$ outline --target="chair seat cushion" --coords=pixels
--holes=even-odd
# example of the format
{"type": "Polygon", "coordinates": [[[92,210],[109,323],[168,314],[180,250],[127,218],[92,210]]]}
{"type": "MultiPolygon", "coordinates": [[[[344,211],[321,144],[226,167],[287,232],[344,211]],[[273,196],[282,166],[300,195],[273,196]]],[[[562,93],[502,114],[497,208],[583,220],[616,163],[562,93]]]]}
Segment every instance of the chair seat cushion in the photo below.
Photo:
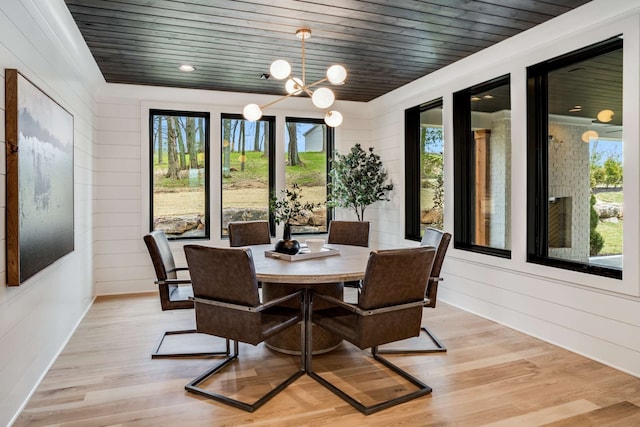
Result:
{"type": "Polygon", "coordinates": [[[358,316],[354,313],[339,307],[333,307],[329,308],[323,309],[313,311],[313,322],[319,326],[334,332],[353,344],[356,344],[357,334],[356,328],[358,321],[358,316]]]}

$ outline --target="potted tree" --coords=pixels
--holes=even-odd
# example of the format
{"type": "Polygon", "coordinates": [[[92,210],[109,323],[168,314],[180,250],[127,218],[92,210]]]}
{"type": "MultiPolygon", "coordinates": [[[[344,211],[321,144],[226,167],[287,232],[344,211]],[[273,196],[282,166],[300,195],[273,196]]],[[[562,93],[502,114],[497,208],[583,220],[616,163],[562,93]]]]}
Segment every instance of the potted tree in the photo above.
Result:
{"type": "Polygon", "coordinates": [[[332,168],[330,172],[330,196],[327,204],[331,207],[340,207],[349,209],[355,212],[358,221],[363,221],[366,208],[377,201],[389,201],[388,194],[394,187],[392,183],[387,183],[388,172],[384,169],[379,155],[373,153],[373,147],[369,147],[367,154],[358,142],[351,149],[349,153],[343,155],[338,153],[331,162],[332,168]]]}

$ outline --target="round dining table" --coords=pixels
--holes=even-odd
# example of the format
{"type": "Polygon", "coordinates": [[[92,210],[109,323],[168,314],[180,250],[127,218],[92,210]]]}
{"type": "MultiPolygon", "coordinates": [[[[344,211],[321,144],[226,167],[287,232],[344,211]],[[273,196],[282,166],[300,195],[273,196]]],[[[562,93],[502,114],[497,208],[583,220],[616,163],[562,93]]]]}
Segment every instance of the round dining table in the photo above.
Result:
{"type": "MultiPolygon", "coordinates": [[[[324,249],[325,253],[332,250],[331,255],[314,258],[288,260],[278,254],[268,253],[273,251],[274,244],[249,246],[253,256],[257,280],[262,283],[262,297],[264,302],[290,294],[301,289],[311,289],[316,292],[331,296],[339,299],[343,299],[343,283],[349,281],[363,280],[371,248],[346,245],[325,244],[324,249]]],[[[265,344],[273,350],[289,354],[301,354],[300,330],[296,328],[289,328],[281,333],[266,340],[265,344]]],[[[320,328],[313,328],[313,353],[318,354],[330,351],[339,345],[342,340],[320,328]]],[[[314,309],[322,308],[322,302],[314,303],[314,309]]]]}

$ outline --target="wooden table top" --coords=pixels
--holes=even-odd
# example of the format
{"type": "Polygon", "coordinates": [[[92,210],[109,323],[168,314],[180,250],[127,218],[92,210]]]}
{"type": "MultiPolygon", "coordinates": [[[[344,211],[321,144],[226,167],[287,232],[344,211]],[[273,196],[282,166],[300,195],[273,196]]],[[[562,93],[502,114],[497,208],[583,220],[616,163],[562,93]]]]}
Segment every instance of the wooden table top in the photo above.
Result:
{"type": "Polygon", "coordinates": [[[250,246],[253,255],[257,279],[262,282],[297,284],[315,284],[340,282],[360,280],[364,278],[367,263],[371,248],[355,246],[327,244],[325,246],[331,248],[339,249],[340,254],[327,257],[290,261],[268,257],[264,255],[265,251],[274,249],[273,243],[266,245],[256,245],[250,246]]]}

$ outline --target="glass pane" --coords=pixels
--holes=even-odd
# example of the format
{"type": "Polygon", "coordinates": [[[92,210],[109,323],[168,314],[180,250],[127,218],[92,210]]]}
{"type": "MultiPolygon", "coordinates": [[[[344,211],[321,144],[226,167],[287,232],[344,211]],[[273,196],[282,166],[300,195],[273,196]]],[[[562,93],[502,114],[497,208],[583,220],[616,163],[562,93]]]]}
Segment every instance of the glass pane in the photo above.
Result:
{"type": "Polygon", "coordinates": [[[322,206],[305,215],[298,218],[291,228],[292,233],[314,233],[327,231],[327,212],[326,208],[327,192],[327,170],[328,132],[333,131],[323,122],[317,122],[311,120],[307,121],[286,121],[285,144],[286,167],[285,184],[288,189],[295,183],[299,185],[302,198],[301,202],[320,203],[322,206]]]}
{"type": "Polygon", "coordinates": [[[153,113],[151,131],[152,144],[151,163],[153,167],[152,179],[153,197],[152,228],[162,230],[171,238],[183,238],[208,237],[207,229],[206,190],[207,177],[206,162],[208,147],[206,136],[208,132],[208,116],[159,114],[153,113]]]}
{"type": "Polygon", "coordinates": [[[548,253],[549,257],[622,270],[623,209],[622,68],[622,48],[581,61],[548,73],[548,196],[548,253]]]}
{"type": "Polygon", "coordinates": [[[510,250],[510,168],[511,146],[510,91],[510,87],[508,83],[480,92],[472,92],[469,100],[471,108],[471,130],[472,134],[471,145],[473,163],[472,184],[470,189],[472,194],[472,244],[499,249],[510,250]]]}
{"type": "Polygon", "coordinates": [[[228,234],[227,224],[232,221],[269,220],[269,158],[268,151],[270,122],[263,120],[252,122],[242,119],[223,118],[222,123],[222,228],[221,233],[224,237],[228,234]]]}
{"type": "Polygon", "coordinates": [[[420,183],[420,214],[421,236],[427,226],[443,230],[444,194],[444,146],[442,122],[442,107],[434,107],[420,112],[420,142],[421,146],[420,183]]]}

